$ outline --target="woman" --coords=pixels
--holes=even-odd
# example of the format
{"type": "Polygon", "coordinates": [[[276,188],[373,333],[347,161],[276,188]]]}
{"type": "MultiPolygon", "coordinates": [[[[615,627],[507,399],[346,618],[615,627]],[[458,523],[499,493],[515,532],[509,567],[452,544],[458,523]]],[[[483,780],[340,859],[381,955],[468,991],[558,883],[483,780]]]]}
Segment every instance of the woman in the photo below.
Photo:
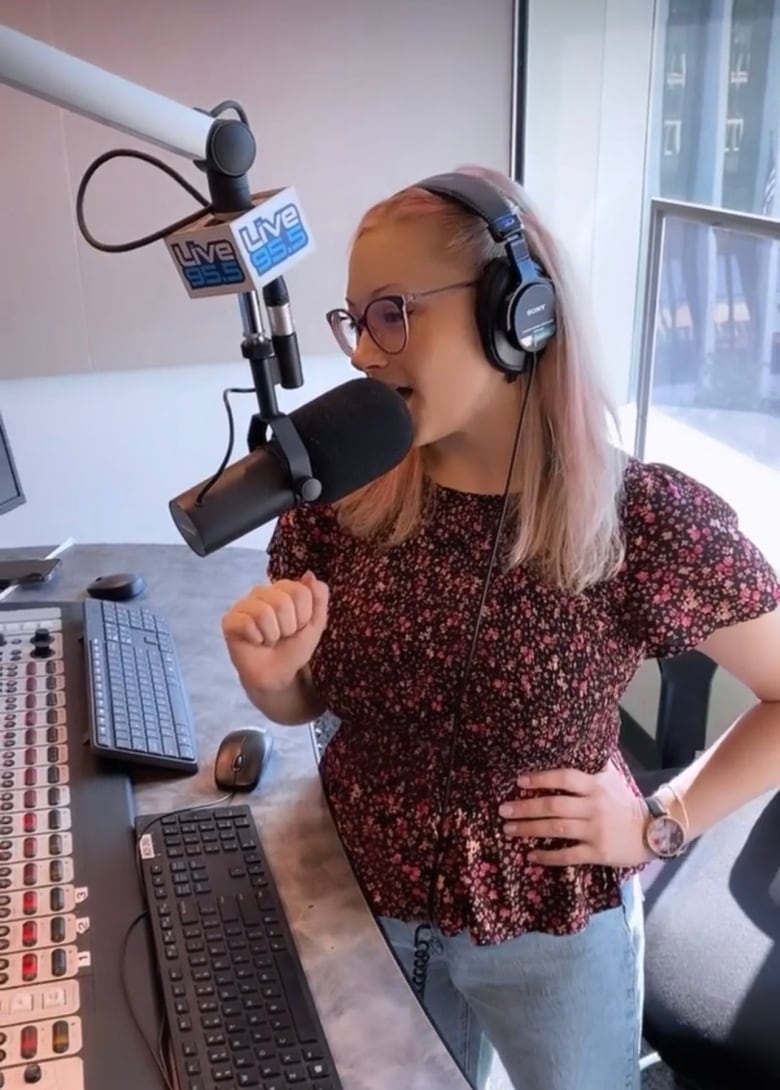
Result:
{"type": "Polygon", "coordinates": [[[675,469],[628,459],[610,442],[609,413],[556,246],[513,183],[492,171],[480,176],[521,209],[528,247],[555,290],[555,333],[514,382],[490,357],[479,279],[490,261],[505,257],[480,216],[449,198],[412,185],[367,212],[350,254],[346,307],[328,315],[338,341],[360,372],[401,390],[414,423],[414,447],[399,468],[333,507],[307,505],[280,518],[270,546],[270,584],[257,587],[225,614],[223,630],[231,658],[251,701],[276,723],[303,724],[329,709],[342,721],[320,762],[322,779],[336,825],[367,897],[404,967],[413,976],[417,926],[417,984],[426,978],[425,1005],[444,1038],[475,1084],[485,1077],[479,1047],[483,1032],[499,1054],[517,1090],[620,1090],[639,1087],[643,937],[638,871],[655,853],[670,854],[749,799],[780,782],[780,586],[768,563],[738,529],[733,511],[713,493],[675,469]],[[758,702],[712,748],[649,801],[642,799],[618,751],[618,701],[642,660],[698,647],[753,690],[758,702]]]}

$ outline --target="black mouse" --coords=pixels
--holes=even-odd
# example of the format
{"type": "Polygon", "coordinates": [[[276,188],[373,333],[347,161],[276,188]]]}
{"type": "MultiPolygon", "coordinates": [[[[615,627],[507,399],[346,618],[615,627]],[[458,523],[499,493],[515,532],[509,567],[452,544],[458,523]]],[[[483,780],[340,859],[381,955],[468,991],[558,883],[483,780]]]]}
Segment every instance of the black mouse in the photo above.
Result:
{"type": "Polygon", "coordinates": [[[254,727],[246,727],[230,731],[220,742],[214,764],[214,775],[216,786],[222,791],[251,791],[257,786],[272,748],[272,735],[265,729],[254,727]]]}
{"type": "Polygon", "coordinates": [[[87,592],[91,597],[119,601],[129,600],[138,596],[146,590],[146,583],[140,575],[129,573],[120,573],[97,577],[87,586],[87,592]]]}

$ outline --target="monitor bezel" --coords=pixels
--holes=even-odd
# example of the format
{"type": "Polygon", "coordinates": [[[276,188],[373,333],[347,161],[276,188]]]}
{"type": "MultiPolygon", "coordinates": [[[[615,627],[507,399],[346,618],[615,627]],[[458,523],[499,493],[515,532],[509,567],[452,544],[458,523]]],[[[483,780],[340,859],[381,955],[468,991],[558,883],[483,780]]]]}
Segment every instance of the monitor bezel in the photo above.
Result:
{"type": "Polygon", "coordinates": [[[0,503],[0,516],[17,508],[26,502],[26,497],[22,486],[7,431],[1,413],[0,416],[0,443],[7,459],[13,481],[16,487],[17,496],[0,503]]]}

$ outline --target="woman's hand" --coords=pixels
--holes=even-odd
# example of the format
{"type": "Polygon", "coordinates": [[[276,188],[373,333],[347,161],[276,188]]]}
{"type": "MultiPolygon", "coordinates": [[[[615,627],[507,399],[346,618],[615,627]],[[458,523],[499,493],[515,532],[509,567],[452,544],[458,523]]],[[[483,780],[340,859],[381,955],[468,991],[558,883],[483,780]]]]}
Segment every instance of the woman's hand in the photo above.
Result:
{"type": "Polygon", "coordinates": [[[499,808],[499,815],[505,819],[504,831],[508,837],[560,839],[576,843],[556,849],[530,851],[527,859],[534,864],[556,866],[583,864],[600,864],[610,866],[632,866],[654,858],[644,841],[644,830],[647,820],[647,807],[636,795],[611,759],[600,773],[590,774],[574,769],[561,769],[530,773],[518,777],[518,785],[525,792],[546,792],[541,794],[504,803],[499,808]],[[547,794],[551,791],[562,791],[566,794],[547,794]]]}
{"type": "Polygon", "coordinates": [[[302,669],[307,666],[319,643],[327,623],[329,595],[328,586],[308,571],[299,581],[284,580],[256,587],[234,605],[222,618],[222,630],[230,658],[245,689],[255,693],[277,693],[291,686],[302,669]]]}

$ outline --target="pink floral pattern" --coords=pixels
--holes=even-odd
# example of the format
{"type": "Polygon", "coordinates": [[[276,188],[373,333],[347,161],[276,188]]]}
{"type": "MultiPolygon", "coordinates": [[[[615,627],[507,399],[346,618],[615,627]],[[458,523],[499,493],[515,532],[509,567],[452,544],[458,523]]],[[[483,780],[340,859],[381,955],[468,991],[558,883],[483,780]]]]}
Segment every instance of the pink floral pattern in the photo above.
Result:
{"type": "MultiPolygon", "coordinates": [[[[740,533],[733,510],[711,491],[674,468],[628,460],[621,506],[627,559],[617,576],[575,597],[545,583],[527,566],[494,576],[461,719],[437,885],[436,921],[447,935],[467,928],[478,943],[495,943],[532,930],[563,934],[583,929],[591,913],[619,904],[619,885],[633,870],[596,866],[549,868],[528,864],[530,842],[506,839],[498,811],[501,802],[521,795],[515,780],[520,771],[570,766],[595,773],[615,754],[628,782],[637,790],[618,750],[619,700],[643,658],[673,655],[694,647],[719,627],[758,616],[780,603],[780,585],[765,557],[740,533]]],[[[376,912],[412,921],[426,918],[430,877],[443,796],[456,698],[501,498],[436,488],[427,522],[414,538],[385,553],[341,530],[330,507],[309,505],[281,517],[268,550],[270,578],[299,578],[308,567],[330,584],[329,625],[311,664],[315,684],[341,725],[322,756],[321,774],[332,814],[358,879],[376,912]]]]}

